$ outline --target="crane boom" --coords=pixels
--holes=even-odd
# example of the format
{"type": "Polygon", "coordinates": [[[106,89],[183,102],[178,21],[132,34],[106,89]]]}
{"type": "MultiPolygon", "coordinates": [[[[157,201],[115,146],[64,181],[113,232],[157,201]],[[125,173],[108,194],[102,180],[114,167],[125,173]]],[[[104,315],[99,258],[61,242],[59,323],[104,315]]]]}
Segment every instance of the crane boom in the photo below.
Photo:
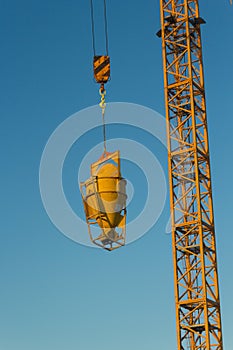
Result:
{"type": "Polygon", "coordinates": [[[211,181],[205,96],[200,25],[205,22],[199,15],[198,0],[160,0],[161,22],[161,28],[160,35],[162,39],[164,75],[165,98],[168,144],[168,165],[170,185],[170,198],[172,229],[176,314],[178,350],[205,350],[223,350],[218,279],[214,219],[213,211],[211,181]]]}

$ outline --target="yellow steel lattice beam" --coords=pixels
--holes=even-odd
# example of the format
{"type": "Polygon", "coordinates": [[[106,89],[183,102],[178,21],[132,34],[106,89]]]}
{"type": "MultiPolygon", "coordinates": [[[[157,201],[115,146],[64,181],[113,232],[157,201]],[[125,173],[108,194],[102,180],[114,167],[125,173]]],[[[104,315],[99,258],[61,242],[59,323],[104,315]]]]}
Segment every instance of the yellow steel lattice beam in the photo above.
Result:
{"type": "Polygon", "coordinates": [[[200,25],[204,22],[199,16],[198,0],[160,0],[161,12],[161,35],[162,39],[166,111],[168,142],[168,154],[172,227],[175,291],[178,350],[219,350],[223,350],[217,264],[210,168],[205,96],[200,25]]]}

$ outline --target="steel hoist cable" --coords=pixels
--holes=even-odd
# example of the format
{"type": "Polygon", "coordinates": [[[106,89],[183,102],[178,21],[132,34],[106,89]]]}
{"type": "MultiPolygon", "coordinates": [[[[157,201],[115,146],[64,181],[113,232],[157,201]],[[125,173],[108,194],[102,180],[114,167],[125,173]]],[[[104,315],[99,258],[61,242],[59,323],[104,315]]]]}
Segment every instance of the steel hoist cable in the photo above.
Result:
{"type": "Polygon", "coordinates": [[[104,84],[107,83],[110,77],[110,58],[108,54],[108,32],[107,19],[106,0],[103,0],[104,10],[103,8],[104,14],[104,21],[105,43],[105,55],[100,55],[102,56],[96,54],[96,47],[95,26],[94,11],[93,0],[90,0],[91,15],[92,37],[93,52],[94,56],[93,62],[94,76],[96,82],[100,84],[99,95],[100,93],[101,99],[99,105],[102,111],[102,123],[104,143],[104,156],[107,152],[106,149],[106,136],[105,113],[106,103],[105,98],[106,92],[104,84]]]}
{"type": "MultiPolygon", "coordinates": [[[[96,49],[95,32],[95,28],[94,11],[93,0],[90,0],[91,16],[92,35],[92,39],[93,51],[95,57],[96,55],[96,49]]],[[[107,17],[106,0],[103,0],[104,6],[104,23],[105,41],[105,48],[106,54],[108,57],[108,32],[107,17]]]]}

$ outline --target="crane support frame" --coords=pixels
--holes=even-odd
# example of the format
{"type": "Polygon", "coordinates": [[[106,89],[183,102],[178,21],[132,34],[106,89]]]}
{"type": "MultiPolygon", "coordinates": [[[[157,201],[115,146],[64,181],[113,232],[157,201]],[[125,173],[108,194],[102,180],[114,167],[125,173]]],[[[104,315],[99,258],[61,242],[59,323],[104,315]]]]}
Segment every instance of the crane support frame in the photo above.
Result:
{"type": "Polygon", "coordinates": [[[178,350],[223,350],[220,305],[217,266],[215,231],[213,209],[210,166],[206,109],[200,24],[205,23],[199,15],[198,0],[160,0],[161,20],[161,31],[163,55],[165,99],[168,142],[168,168],[169,174],[174,272],[177,336],[178,350]]]}

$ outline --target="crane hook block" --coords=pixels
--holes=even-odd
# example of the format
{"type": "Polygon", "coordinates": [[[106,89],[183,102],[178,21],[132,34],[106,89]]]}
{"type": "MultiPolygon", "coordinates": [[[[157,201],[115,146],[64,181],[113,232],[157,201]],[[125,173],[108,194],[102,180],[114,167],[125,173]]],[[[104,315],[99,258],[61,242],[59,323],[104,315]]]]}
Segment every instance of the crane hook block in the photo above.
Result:
{"type": "Polygon", "coordinates": [[[110,57],[108,56],[94,56],[93,62],[94,76],[95,79],[97,83],[103,84],[107,83],[110,77],[110,57]]]}
{"type": "Polygon", "coordinates": [[[120,152],[117,151],[113,153],[104,153],[99,160],[91,165],[91,175],[89,179],[80,183],[80,189],[82,197],[88,230],[91,241],[98,246],[109,251],[119,248],[125,244],[126,232],[126,201],[127,197],[126,192],[126,180],[121,177],[120,166],[120,152]]]}

